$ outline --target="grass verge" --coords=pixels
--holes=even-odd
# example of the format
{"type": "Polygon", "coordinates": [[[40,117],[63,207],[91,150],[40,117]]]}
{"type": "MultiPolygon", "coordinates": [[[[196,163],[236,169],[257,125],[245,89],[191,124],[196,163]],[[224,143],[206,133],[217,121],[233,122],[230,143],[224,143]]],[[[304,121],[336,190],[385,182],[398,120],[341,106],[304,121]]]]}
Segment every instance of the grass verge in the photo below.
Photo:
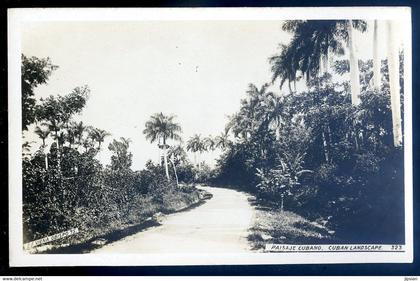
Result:
{"type": "Polygon", "coordinates": [[[332,234],[334,233],[319,223],[310,221],[295,213],[288,211],[282,211],[259,202],[253,202],[255,209],[253,221],[248,238],[251,244],[252,249],[256,251],[264,251],[266,244],[325,244],[330,243],[334,240],[332,234]]]}

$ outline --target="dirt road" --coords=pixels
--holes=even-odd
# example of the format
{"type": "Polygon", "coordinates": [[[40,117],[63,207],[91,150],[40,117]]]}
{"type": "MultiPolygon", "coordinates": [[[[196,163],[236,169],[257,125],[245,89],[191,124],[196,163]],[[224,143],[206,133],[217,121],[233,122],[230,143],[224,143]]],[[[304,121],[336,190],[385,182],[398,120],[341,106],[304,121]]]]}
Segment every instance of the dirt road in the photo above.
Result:
{"type": "Polygon", "coordinates": [[[253,214],[253,209],[248,201],[248,195],[234,190],[223,188],[199,187],[213,194],[212,198],[202,205],[187,211],[173,214],[164,217],[161,222],[160,226],[154,227],[127,237],[121,240],[108,244],[103,247],[92,252],[94,253],[195,253],[199,252],[204,253],[236,253],[249,251],[250,247],[247,240],[248,230],[250,226],[253,214]]]}

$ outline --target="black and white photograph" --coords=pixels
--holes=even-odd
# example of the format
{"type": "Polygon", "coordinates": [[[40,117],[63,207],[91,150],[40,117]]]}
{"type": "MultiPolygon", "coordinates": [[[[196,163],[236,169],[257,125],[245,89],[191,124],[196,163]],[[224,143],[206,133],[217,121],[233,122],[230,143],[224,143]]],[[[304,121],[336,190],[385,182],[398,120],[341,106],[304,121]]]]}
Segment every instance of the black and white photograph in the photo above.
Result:
{"type": "Polygon", "coordinates": [[[9,9],[9,163],[10,261],[15,266],[66,265],[152,265],[413,262],[411,99],[411,21],[409,8],[366,8],[139,9],[9,9]]]}

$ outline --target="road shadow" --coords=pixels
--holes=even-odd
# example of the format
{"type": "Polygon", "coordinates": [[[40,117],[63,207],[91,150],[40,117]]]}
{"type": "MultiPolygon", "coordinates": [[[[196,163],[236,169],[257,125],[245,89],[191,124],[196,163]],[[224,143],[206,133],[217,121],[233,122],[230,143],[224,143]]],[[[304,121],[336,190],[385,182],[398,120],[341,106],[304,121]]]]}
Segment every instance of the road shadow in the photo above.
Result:
{"type": "Polygon", "coordinates": [[[171,212],[167,211],[163,211],[153,216],[138,224],[126,227],[126,228],[114,231],[108,234],[97,237],[92,238],[82,243],[63,247],[50,249],[39,253],[46,254],[85,254],[127,237],[138,233],[146,231],[153,227],[157,227],[163,225],[159,222],[163,215],[169,215],[177,213],[189,211],[198,207],[202,205],[212,198],[214,196],[210,193],[202,190],[202,195],[199,201],[188,206],[171,212]]]}

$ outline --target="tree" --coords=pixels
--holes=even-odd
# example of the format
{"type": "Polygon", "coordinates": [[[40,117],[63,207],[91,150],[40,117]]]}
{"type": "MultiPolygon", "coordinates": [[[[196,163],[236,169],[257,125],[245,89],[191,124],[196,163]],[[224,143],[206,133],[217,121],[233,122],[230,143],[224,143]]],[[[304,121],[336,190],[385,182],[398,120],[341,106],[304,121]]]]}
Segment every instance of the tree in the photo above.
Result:
{"type": "Polygon", "coordinates": [[[66,139],[69,145],[69,148],[72,148],[72,145],[74,145],[76,141],[76,135],[75,128],[70,124],[67,128],[66,139]]]}
{"type": "Polygon", "coordinates": [[[267,172],[262,169],[256,169],[256,176],[259,178],[260,182],[257,186],[261,191],[267,193],[272,196],[280,195],[280,209],[283,213],[284,209],[284,198],[293,194],[295,188],[300,185],[300,177],[304,174],[308,173],[312,173],[314,171],[303,169],[304,160],[304,154],[296,153],[290,154],[284,151],[279,165],[272,169],[267,172]]]}
{"type": "Polygon", "coordinates": [[[38,126],[35,129],[35,133],[41,138],[42,142],[42,146],[45,147],[46,143],[45,142],[46,139],[49,135],[50,134],[50,130],[47,128],[48,129],[43,129],[38,126]]]}
{"type": "Polygon", "coordinates": [[[43,129],[38,126],[35,129],[35,133],[41,138],[42,142],[42,147],[45,157],[45,170],[48,170],[48,155],[46,151],[46,145],[45,141],[49,135],[50,134],[50,130],[47,128],[48,129],[43,129]]]}
{"type": "Polygon", "coordinates": [[[355,48],[355,44],[353,36],[353,25],[351,20],[347,22],[348,36],[348,45],[349,51],[350,73],[350,78],[351,90],[352,104],[357,105],[360,103],[360,84],[359,79],[360,79],[358,63],[358,59],[356,55],[355,48]]]}
{"type": "Polygon", "coordinates": [[[74,88],[72,92],[64,96],[59,95],[57,96],[50,96],[44,100],[40,99],[40,104],[36,105],[35,110],[35,114],[36,120],[47,126],[51,132],[54,132],[53,138],[55,139],[57,148],[57,158],[58,172],[61,173],[61,148],[64,143],[64,130],[69,127],[69,123],[73,115],[81,112],[85,105],[90,91],[88,86],[74,88]]]}
{"type": "Polygon", "coordinates": [[[313,20],[309,21],[287,21],[282,25],[282,29],[293,34],[293,39],[283,52],[288,55],[284,57],[285,61],[284,65],[291,71],[300,72],[307,81],[311,78],[328,71],[328,58],[333,54],[343,54],[344,50],[342,42],[338,31],[342,29],[343,21],[325,20],[313,20]]]}
{"type": "Polygon", "coordinates": [[[289,73],[290,71],[299,72],[305,77],[308,82],[319,74],[324,72],[322,69],[323,62],[327,62],[332,54],[343,55],[345,50],[344,45],[348,47],[350,59],[351,85],[351,91],[353,99],[353,104],[359,103],[360,88],[358,74],[358,61],[354,51],[353,28],[362,32],[366,31],[367,25],[365,21],[357,20],[345,21],[347,20],[311,20],[309,21],[287,21],[282,25],[283,30],[293,33],[293,37],[286,49],[281,51],[288,56],[280,54],[277,58],[273,57],[271,61],[275,77],[284,70],[277,70],[276,65],[287,68],[289,73]],[[282,58],[285,61],[278,61],[282,58]]]}
{"type": "Polygon", "coordinates": [[[72,121],[71,126],[73,129],[76,140],[76,142],[79,146],[82,145],[83,141],[82,142],[84,132],[88,129],[87,128],[83,123],[82,121],[78,122],[73,122],[72,121]]]}
{"type": "Polygon", "coordinates": [[[213,151],[215,148],[215,142],[213,138],[211,137],[213,136],[209,136],[205,138],[204,137],[203,144],[204,142],[204,147],[206,151],[213,151]]]}
{"type": "Polygon", "coordinates": [[[264,129],[270,129],[275,131],[277,139],[279,136],[279,130],[282,123],[282,120],[285,114],[285,107],[283,98],[271,92],[265,95],[264,102],[264,112],[265,110],[263,122],[264,129]]]}
{"type": "Polygon", "coordinates": [[[286,81],[288,81],[289,91],[291,94],[296,91],[297,71],[298,67],[299,69],[298,61],[294,60],[293,47],[290,48],[283,44],[280,44],[280,55],[275,55],[269,58],[269,62],[271,65],[271,70],[273,74],[272,76],[271,83],[273,83],[278,79],[280,79],[280,90],[286,81]],[[294,84],[294,89],[293,91],[291,85],[292,81],[294,84]]]}
{"type": "Polygon", "coordinates": [[[187,162],[187,155],[182,145],[177,144],[179,145],[175,145],[171,146],[170,147],[168,151],[168,158],[173,160],[171,161],[173,161],[175,165],[179,165],[179,164],[187,162]]]}
{"type": "Polygon", "coordinates": [[[225,132],[227,133],[232,132],[234,137],[237,138],[241,139],[246,141],[249,137],[251,135],[252,129],[254,126],[251,119],[249,118],[248,113],[244,111],[246,110],[242,110],[238,112],[229,116],[229,120],[225,127],[225,132]]]}
{"type": "Polygon", "coordinates": [[[273,95],[273,93],[267,91],[269,84],[263,84],[259,89],[255,84],[250,83],[246,92],[248,96],[240,101],[241,106],[239,112],[231,116],[229,121],[225,129],[226,133],[232,131],[234,136],[242,138],[245,141],[249,141],[250,137],[257,131],[261,130],[264,125],[268,125],[267,114],[267,109],[269,96],[273,95]]]}
{"type": "Polygon", "coordinates": [[[231,143],[228,138],[228,134],[224,133],[219,134],[221,135],[216,136],[214,142],[215,140],[215,147],[217,148],[221,148],[223,150],[227,148],[231,143]]]}
{"type": "Polygon", "coordinates": [[[187,156],[185,151],[181,145],[174,145],[176,146],[171,146],[168,151],[168,159],[171,163],[173,168],[177,186],[179,185],[178,175],[176,167],[178,165],[181,163],[186,163],[187,156]]]}
{"type": "Polygon", "coordinates": [[[181,140],[180,134],[182,130],[179,124],[174,121],[175,116],[173,115],[166,116],[162,113],[156,113],[150,117],[150,120],[145,123],[145,128],[142,132],[151,143],[156,142],[158,143],[158,147],[163,150],[165,171],[168,182],[170,180],[168,167],[167,150],[169,147],[167,143],[168,140],[181,140]]]}
{"type": "Polygon", "coordinates": [[[400,94],[399,71],[399,52],[398,48],[399,40],[397,33],[395,29],[396,22],[391,21],[387,21],[388,41],[388,57],[389,77],[389,81],[391,100],[392,121],[393,125],[394,146],[396,147],[401,146],[402,142],[401,112],[400,94]]]}
{"type": "Polygon", "coordinates": [[[52,72],[58,68],[58,66],[52,64],[49,58],[40,59],[36,57],[27,57],[22,54],[21,59],[22,63],[21,68],[21,76],[22,98],[22,129],[27,131],[28,125],[32,124],[36,120],[35,115],[36,101],[34,97],[34,89],[38,86],[47,82],[52,72]]]}
{"type": "Polygon", "coordinates": [[[132,164],[132,153],[128,152],[130,141],[132,140],[121,137],[119,141],[114,139],[109,145],[108,148],[113,154],[111,157],[111,168],[116,171],[118,171],[129,170],[132,164]]]}
{"type": "Polygon", "coordinates": [[[200,160],[199,158],[198,160],[198,165],[197,163],[197,159],[196,155],[198,152],[201,156],[201,153],[205,151],[205,145],[203,139],[202,139],[200,134],[195,134],[194,136],[190,138],[187,142],[187,146],[186,147],[187,151],[190,151],[194,153],[194,161],[196,166],[197,164],[199,171],[201,167],[200,160]]]}
{"type": "Polygon", "coordinates": [[[378,20],[374,20],[373,42],[373,84],[374,88],[378,90],[380,89],[381,79],[381,71],[380,73],[381,65],[381,60],[379,56],[379,50],[378,33],[379,25],[378,20]]]}
{"type": "Polygon", "coordinates": [[[89,137],[85,138],[82,142],[82,146],[85,148],[85,152],[88,152],[89,148],[93,148],[93,145],[95,144],[93,144],[91,139],[89,137]]]}
{"type": "Polygon", "coordinates": [[[94,128],[89,131],[90,138],[94,141],[98,142],[98,148],[99,150],[101,148],[101,144],[104,142],[105,138],[106,137],[111,135],[110,133],[104,130],[96,128],[94,128]]]}

